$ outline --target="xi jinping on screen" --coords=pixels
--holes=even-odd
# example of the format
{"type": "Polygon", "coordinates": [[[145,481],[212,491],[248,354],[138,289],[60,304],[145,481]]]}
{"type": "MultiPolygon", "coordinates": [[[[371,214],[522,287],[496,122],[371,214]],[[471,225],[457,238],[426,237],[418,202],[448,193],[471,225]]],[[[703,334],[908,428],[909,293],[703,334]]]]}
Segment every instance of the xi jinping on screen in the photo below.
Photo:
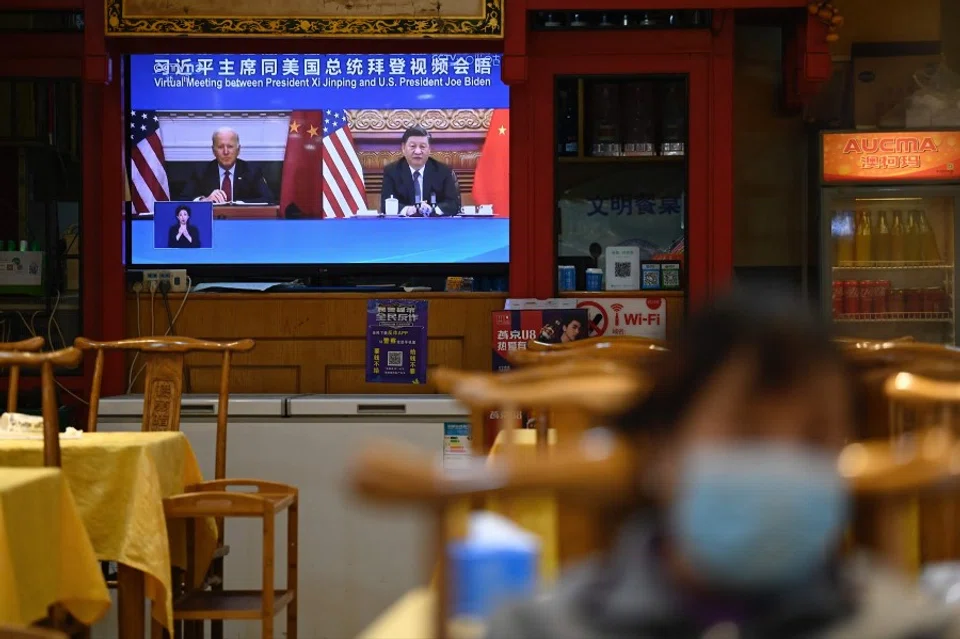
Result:
{"type": "Polygon", "coordinates": [[[461,202],[458,180],[450,167],[431,157],[431,136],[424,128],[410,127],[404,132],[401,139],[402,158],[384,167],[381,195],[380,212],[386,212],[385,202],[392,196],[398,200],[399,215],[408,217],[421,216],[454,216],[460,214],[461,202]]]}

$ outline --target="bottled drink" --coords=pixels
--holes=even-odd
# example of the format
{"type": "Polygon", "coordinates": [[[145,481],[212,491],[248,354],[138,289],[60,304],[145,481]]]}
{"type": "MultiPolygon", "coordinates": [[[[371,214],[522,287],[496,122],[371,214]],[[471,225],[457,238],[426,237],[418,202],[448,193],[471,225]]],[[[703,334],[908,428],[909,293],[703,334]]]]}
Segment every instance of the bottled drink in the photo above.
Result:
{"type": "Polygon", "coordinates": [[[872,261],[872,242],[871,219],[869,211],[859,211],[858,216],[855,244],[855,256],[856,262],[863,264],[868,263],[872,261]]]}
{"type": "Polygon", "coordinates": [[[874,239],[874,253],[873,257],[876,262],[889,262],[891,259],[891,239],[890,228],[887,222],[887,215],[885,211],[880,211],[878,215],[878,222],[874,239]]]}
{"type": "Polygon", "coordinates": [[[667,83],[662,106],[662,138],[660,156],[681,156],[685,154],[685,123],[686,99],[683,82],[674,81],[667,83]]]}
{"type": "Polygon", "coordinates": [[[855,258],[855,223],[852,211],[837,211],[832,223],[831,234],[835,238],[836,248],[836,265],[848,266],[854,262],[855,258]]]}
{"type": "Polygon", "coordinates": [[[558,100],[557,143],[557,155],[562,156],[576,156],[578,152],[577,88],[576,83],[567,81],[558,87],[558,100]]]}
{"type": "Polygon", "coordinates": [[[893,219],[891,227],[891,261],[896,262],[901,262],[905,261],[905,246],[904,227],[902,221],[902,215],[901,211],[897,210],[893,212],[893,219]]]}
{"type": "Polygon", "coordinates": [[[590,89],[593,132],[590,149],[593,156],[614,157],[621,155],[620,132],[620,88],[618,84],[606,82],[591,85],[590,89]]]}
{"type": "Polygon", "coordinates": [[[650,156],[655,155],[654,135],[653,94],[653,83],[648,81],[626,83],[621,96],[621,111],[625,125],[623,156],[650,156]]]}
{"type": "Polygon", "coordinates": [[[904,228],[904,257],[907,262],[919,262],[921,259],[921,252],[920,237],[914,211],[909,210],[904,228]]]}
{"type": "Polygon", "coordinates": [[[941,259],[935,234],[924,213],[921,209],[918,213],[918,229],[920,237],[921,247],[921,258],[924,262],[935,263],[940,263],[941,259]]]}

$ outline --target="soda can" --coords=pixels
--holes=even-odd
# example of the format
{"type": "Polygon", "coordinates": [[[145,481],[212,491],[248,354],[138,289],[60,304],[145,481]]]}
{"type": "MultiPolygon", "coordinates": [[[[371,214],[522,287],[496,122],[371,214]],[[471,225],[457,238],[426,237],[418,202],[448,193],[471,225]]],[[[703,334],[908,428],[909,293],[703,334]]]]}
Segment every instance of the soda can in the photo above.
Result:
{"type": "Polygon", "coordinates": [[[558,265],[558,291],[572,291],[576,289],[576,268],[571,265],[558,265]]]}
{"type": "Polygon", "coordinates": [[[841,317],[844,313],[844,288],[845,282],[841,280],[834,280],[832,286],[832,302],[833,318],[841,317]]]}
{"type": "Polygon", "coordinates": [[[874,314],[873,304],[873,300],[877,283],[874,281],[865,280],[860,282],[859,286],[860,303],[859,314],[874,314]]]}
{"type": "Polygon", "coordinates": [[[886,316],[889,311],[889,305],[888,303],[892,286],[890,280],[880,280],[875,283],[873,302],[873,313],[879,315],[886,316]]]}
{"type": "Polygon", "coordinates": [[[586,291],[601,291],[603,286],[603,271],[599,268],[588,268],[586,271],[586,291]]]}
{"type": "Polygon", "coordinates": [[[859,283],[854,280],[843,281],[843,311],[845,315],[857,315],[860,311],[860,300],[859,283]]]}

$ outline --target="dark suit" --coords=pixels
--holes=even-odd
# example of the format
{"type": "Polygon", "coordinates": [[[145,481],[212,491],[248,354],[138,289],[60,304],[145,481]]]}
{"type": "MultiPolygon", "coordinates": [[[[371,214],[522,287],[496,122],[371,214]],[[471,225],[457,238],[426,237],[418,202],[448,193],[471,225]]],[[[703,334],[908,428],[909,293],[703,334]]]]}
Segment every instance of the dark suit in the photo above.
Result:
{"type": "MultiPolygon", "coordinates": [[[[459,215],[461,204],[459,185],[454,172],[444,164],[429,157],[421,174],[422,194],[422,201],[431,203],[431,195],[435,195],[437,205],[445,216],[459,215]]],[[[398,200],[399,210],[407,206],[416,206],[414,199],[414,186],[411,168],[403,158],[384,167],[381,194],[380,212],[385,212],[385,202],[391,195],[398,200]]]]}
{"type": "MultiPolygon", "coordinates": [[[[275,199],[260,170],[254,165],[238,159],[232,170],[232,199],[252,203],[275,203],[275,199]]],[[[221,181],[219,168],[217,160],[212,160],[204,165],[193,174],[187,182],[182,192],[181,201],[188,201],[207,196],[213,191],[221,188],[221,181]]]]}
{"type": "Polygon", "coordinates": [[[184,235],[177,239],[179,232],[180,225],[179,222],[171,227],[168,234],[168,248],[201,248],[201,242],[199,232],[196,226],[187,224],[187,233],[191,236],[189,241],[184,235]]]}

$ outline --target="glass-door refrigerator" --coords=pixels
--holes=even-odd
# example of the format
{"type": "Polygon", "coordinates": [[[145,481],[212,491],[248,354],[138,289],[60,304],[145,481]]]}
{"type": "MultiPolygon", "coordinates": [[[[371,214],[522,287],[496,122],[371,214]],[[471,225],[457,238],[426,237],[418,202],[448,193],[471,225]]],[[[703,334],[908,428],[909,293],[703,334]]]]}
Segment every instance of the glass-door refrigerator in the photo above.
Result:
{"type": "Polygon", "coordinates": [[[885,339],[907,336],[926,342],[956,345],[955,318],[958,310],[955,281],[956,255],[960,226],[955,219],[960,205],[960,131],[892,131],[888,132],[833,132],[821,134],[820,157],[821,296],[824,313],[834,321],[837,335],[870,339],[885,339]]]}

